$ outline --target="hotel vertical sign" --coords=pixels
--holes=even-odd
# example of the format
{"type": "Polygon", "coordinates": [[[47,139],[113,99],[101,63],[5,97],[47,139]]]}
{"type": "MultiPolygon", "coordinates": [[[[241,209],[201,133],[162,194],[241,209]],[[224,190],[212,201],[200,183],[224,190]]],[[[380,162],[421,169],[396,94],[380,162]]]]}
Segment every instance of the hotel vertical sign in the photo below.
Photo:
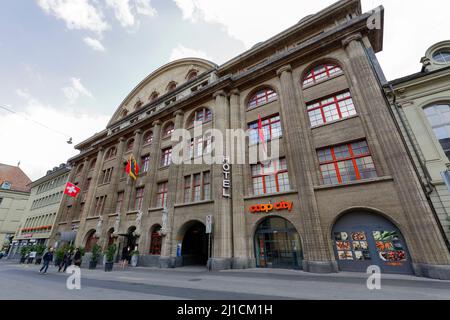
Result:
{"type": "Polygon", "coordinates": [[[227,198],[231,198],[231,191],[230,193],[231,185],[231,178],[230,171],[231,169],[228,157],[224,157],[222,166],[223,172],[223,185],[222,183],[223,191],[223,197],[227,198]]]}

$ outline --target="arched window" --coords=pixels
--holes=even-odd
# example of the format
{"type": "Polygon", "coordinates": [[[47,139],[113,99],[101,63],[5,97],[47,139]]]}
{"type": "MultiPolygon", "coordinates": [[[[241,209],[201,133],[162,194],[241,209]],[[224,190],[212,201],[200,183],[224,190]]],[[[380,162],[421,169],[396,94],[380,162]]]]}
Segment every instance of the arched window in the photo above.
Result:
{"type": "Polygon", "coordinates": [[[93,159],[90,163],[89,168],[89,170],[93,170],[95,168],[96,160],[97,159],[93,159]]]}
{"type": "Polygon", "coordinates": [[[186,77],[187,81],[193,80],[193,79],[197,78],[198,74],[197,70],[190,70],[186,77]]]}
{"type": "Polygon", "coordinates": [[[212,119],[212,114],[209,108],[201,108],[199,110],[198,108],[190,118],[188,122],[188,127],[193,127],[195,122],[205,123],[211,121],[212,119]]]}
{"type": "Polygon", "coordinates": [[[249,109],[257,107],[271,102],[277,99],[277,93],[272,89],[267,87],[267,88],[262,89],[260,90],[251,97],[248,103],[248,107],[249,109]]]}
{"type": "Polygon", "coordinates": [[[334,64],[324,64],[317,66],[307,73],[303,80],[303,86],[306,86],[314,84],[324,80],[328,79],[333,76],[342,73],[342,69],[338,66],[334,64]]]}
{"type": "Polygon", "coordinates": [[[143,105],[143,102],[139,99],[135,104],[134,109],[137,110],[143,105]]]}
{"type": "Polygon", "coordinates": [[[148,145],[152,143],[153,141],[153,133],[152,131],[148,131],[144,134],[143,139],[143,145],[148,145]]]}
{"type": "Polygon", "coordinates": [[[441,63],[450,63],[450,49],[442,49],[444,50],[440,50],[433,54],[433,59],[438,62],[441,63]]]}
{"type": "Polygon", "coordinates": [[[429,121],[432,128],[444,151],[448,158],[450,159],[450,103],[441,103],[425,108],[424,111],[429,121]]]}
{"type": "Polygon", "coordinates": [[[174,131],[174,124],[173,122],[169,122],[168,125],[167,123],[163,130],[163,138],[171,136],[174,131]]]}
{"type": "Polygon", "coordinates": [[[127,152],[132,150],[134,145],[134,139],[130,139],[127,143],[126,146],[126,150],[127,152]]]}
{"type": "Polygon", "coordinates": [[[123,110],[122,110],[121,114],[121,118],[123,118],[127,116],[128,115],[128,111],[125,109],[123,110]]]}
{"type": "Polygon", "coordinates": [[[117,150],[115,147],[113,147],[109,149],[106,154],[105,159],[106,160],[108,160],[114,158],[116,156],[117,150]]]}
{"type": "Polygon", "coordinates": [[[155,91],[150,95],[149,100],[151,102],[157,101],[155,100],[159,97],[159,93],[155,91]]]}
{"type": "Polygon", "coordinates": [[[176,82],[173,81],[169,83],[166,89],[167,92],[170,92],[175,90],[177,86],[176,82]]]}

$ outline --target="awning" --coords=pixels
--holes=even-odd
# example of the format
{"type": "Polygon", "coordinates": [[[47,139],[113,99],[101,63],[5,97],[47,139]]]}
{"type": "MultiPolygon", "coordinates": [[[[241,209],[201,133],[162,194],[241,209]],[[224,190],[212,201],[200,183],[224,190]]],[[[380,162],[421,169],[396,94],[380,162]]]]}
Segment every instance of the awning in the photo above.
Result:
{"type": "Polygon", "coordinates": [[[75,241],[77,233],[73,231],[69,231],[71,232],[61,232],[61,234],[58,240],[58,241],[62,241],[71,242],[75,241]]]}

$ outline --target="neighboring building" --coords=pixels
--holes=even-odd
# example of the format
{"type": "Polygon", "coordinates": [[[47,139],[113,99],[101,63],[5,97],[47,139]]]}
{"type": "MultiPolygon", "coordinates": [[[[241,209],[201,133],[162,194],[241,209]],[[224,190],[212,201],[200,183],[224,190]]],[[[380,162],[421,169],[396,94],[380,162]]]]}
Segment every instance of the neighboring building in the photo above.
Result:
{"type": "MultiPolygon", "coordinates": [[[[220,66],[201,59],[184,59],[172,62],[158,69],[138,84],[118,107],[106,129],[76,146],[80,154],[68,160],[73,169],[68,181],[79,184],[83,193],[74,199],[64,198],[54,241],[60,241],[58,235],[77,229],[76,244],[84,246],[88,252],[97,241],[104,249],[113,242],[119,245],[119,255],[127,256],[129,251],[137,248],[140,252],[140,265],[172,267],[191,264],[207,265],[213,269],[260,267],[300,268],[308,272],[366,271],[369,265],[379,265],[383,272],[412,274],[450,280],[450,256],[390,111],[379,79],[380,75],[375,53],[382,50],[383,32],[383,8],[362,14],[360,0],[343,0],[301,21],[297,24],[220,66]],[[224,155],[231,158],[230,165],[221,163],[174,164],[171,158],[177,154],[178,142],[171,139],[182,127],[192,133],[201,127],[204,134],[187,141],[188,159],[199,159],[229,138],[204,133],[209,129],[216,129],[223,133],[228,129],[261,128],[268,143],[280,137],[280,156],[269,164],[236,163],[234,150],[227,146],[224,155]],[[124,168],[131,154],[140,162],[141,172],[136,182],[127,177],[124,168]],[[206,216],[212,216],[212,235],[207,234],[206,216]],[[381,28],[372,26],[374,14],[381,28]]],[[[258,133],[253,132],[242,149],[247,158],[260,143],[258,133]]]]}
{"type": "Polygon", "coordinates": [[[28,186],[31,181],[25,173],[18,167],[2,164],[0,164],[0,250],[9,250],[10,243],[20,224],[21,219],[25,212],[27,202],[30,195],[30,187],[28,186]]]}
{"type": "Polygon", "coordinates": [[[48,171],[46,175],[33,182],[29,185],[31,189],[31,193],[27,204],[25,213],[22,217],[20,226],[15,235],[9,257],[16,257],[20,252],[20,247],[30,244],[42,244],[47,245],[50,237],[52,233],[56,218],[64,192],[65,186],[68,179],[70,170],[64,163],[59,166],[48,171]]]}
{"type": "Polygon", "coordinates": [[[430,198],[447,238],[450,239],[450,197],[449,186],[446,185],[443,175],[450,167],[450,41],[443,41],[432,46],[427,50],[425,55],[421,60],[423,66],[420,72],[392,81],[385,85],[385,90],[391,102],[394,114],[401,129],[419,171],[422,182],[428,191],[430,198]]]}

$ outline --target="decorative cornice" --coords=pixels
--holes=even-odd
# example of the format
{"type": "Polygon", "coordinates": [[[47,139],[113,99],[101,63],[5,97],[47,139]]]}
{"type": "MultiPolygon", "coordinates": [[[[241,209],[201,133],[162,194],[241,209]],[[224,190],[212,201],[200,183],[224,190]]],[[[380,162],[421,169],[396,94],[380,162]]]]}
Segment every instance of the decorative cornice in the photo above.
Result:
{"type": "Polygon", "coordinates": [[[292,69],[291,65],[287,64],[289,65],[286,65],[282,67],[277,70],[277,76],[279,77],[285,72],[292,73],[292,69]]]}
{"type": "Polygon", "coordinates": [[[344,39],[342,41],[342,45],[345,47],[347,47],[350,43],[354,41],[358,41],[362,40],[362,36],[361,33],[358,32],[350,35],[344,39]]]}

